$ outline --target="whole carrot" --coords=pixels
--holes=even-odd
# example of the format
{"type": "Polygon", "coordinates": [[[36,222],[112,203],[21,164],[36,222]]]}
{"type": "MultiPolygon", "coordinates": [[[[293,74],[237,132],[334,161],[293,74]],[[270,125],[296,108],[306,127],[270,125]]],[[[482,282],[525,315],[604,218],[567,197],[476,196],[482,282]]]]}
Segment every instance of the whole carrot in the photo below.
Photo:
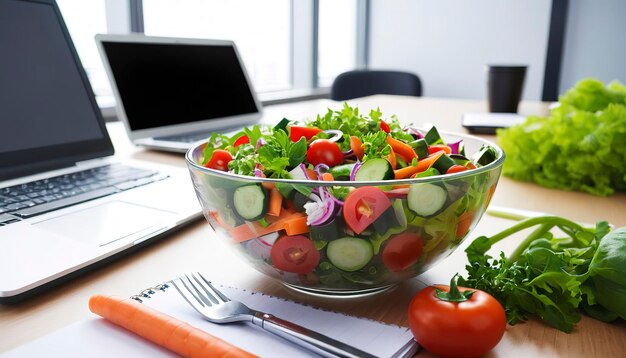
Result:
{"type": "Polygon", "coordinates": [[[188,324],[133,300],[101,295],[93,295],[89,301],[89,309],[94,313],[136,334],[168,349],[184,357],[256,357],[256,356],[188,324]]]}

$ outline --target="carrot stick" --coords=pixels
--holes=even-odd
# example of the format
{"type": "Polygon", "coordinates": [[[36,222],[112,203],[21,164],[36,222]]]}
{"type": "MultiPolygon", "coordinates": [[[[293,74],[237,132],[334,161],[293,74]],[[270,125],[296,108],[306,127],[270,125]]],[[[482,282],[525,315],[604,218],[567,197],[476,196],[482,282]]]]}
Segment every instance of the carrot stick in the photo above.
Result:
{"type": "Polygon", "coordinates": [[[286,210],[282,210],[280,216],[276,217],[269,216],[265,219],[269,224],[268,226],[264,227],[257,222],[253,222],[245,223],[229,230],[229,234],[235,242],[244,242],[260,236],[266,235],[270,233],[285,230],[288,235],[297,235],[309,232],[309,228],[306,225],[306,214],[298,212],[291,213],[286,210]]]}
{"type": "Polygon", "coordinates": [[[274,216],[279,216],[281,212],[282,207],[282,203],[283,197],[280,193],[276,188],[272,188],[270,192],[270,196],[268,208],[267,215],[274,216]]]}
{"type": "Polygon", "coordinates": [[[417,155],[411,146],[396,139],[390,136],[387,136],[387,142],[391,147],[397,156],[399,156],[407,163],[411,163],[414,158],[417,159],[417,155]]]}
{"type": "Polygon", "coordinates": [[[463,238],[469,231],[470,226],[474,217],[475,213],[474,211],[467,211],[462,214],[459,217],[456,229],[456,238],[459,239],[463,238]]]}
{"type": "Polygon", "coordinates": [[[360,161],[363,157],[364,155],[364,150],[362,146],[363,145],[359,138],[355,136],[351,136],[350,139],[350,146],[354,153],[360,161]]]}
{"type": "Polygon", "coordinates": [[[89,301],[89,309],[94,313],[138,335],[185,357],[257,357],[252,354],[228,343],[219,338],[179,320],[140,303],[134,300],[100,295],[93,295],[89,301]]]}
{"type": "Polygon", "coordinates": [[[402,179],[407,178],[413,175],[424,171],[431,167],[434,162],[445,152],[440,151],[432,154],[430,156],[419,161],[416,166],[410,166],[400,169],[394,171],[395,179],[402,179]]]}

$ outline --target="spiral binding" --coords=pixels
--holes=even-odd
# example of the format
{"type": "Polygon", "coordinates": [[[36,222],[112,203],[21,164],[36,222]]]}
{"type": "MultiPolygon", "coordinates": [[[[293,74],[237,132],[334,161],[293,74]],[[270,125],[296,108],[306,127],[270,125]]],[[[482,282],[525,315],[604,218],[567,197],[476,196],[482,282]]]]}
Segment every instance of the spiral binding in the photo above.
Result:
{"type": "Polygon", "coordinates": [[[148,288],[139,293],[139,294],[131,296],[130,298],[139,302],[142,303],[144,299],[150,298],[159,291],[163,292],[167,290],[170,286],[170,285],[166,283],[162,283],[153,287],[148,288]]]}

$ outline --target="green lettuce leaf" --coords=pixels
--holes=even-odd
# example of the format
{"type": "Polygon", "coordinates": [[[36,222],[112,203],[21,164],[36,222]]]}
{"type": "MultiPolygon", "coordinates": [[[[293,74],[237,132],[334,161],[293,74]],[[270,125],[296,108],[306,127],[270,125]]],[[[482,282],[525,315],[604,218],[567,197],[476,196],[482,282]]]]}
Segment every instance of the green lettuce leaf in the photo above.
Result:
{"type": "Polygon", "coordinates": [[[551,110],[550,116],[546,118],[531,116],[522,124],[498,131],[498,141],[507,155],[502,174],[518,180],[531,181],[546,187],[587,192],[596,195],[605,196],[613,194],[615,190],[622,191],[626,190],[626,124],[626,87],[616,82],[606,87],[599,81],[588,79],[579,82],[576,86],[561,97],[559,106],[551,110]]]}

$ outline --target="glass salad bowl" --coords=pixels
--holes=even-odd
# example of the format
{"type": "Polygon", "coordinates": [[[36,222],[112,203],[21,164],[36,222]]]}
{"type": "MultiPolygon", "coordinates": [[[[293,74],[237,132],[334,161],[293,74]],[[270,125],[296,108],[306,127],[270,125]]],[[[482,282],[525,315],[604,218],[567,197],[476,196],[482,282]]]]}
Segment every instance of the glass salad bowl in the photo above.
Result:
{"type": "Polygon", "coordinates": [[[202,161],[204,144],[198,144],[186,153],[186,159],[195,189],[205,217],[220,239],[229,243],[257,270],[280,281],[289,287],[311,293],[334,295],[358,295],[384,290],[401,281],[421,274],[451,254],[471,232],[485,211],[495,190],[505,157],[503,151],[496,145],[481,138],[459,134],[441,133],[447,142],[463,140],[467,153],[476,153],[488,147],[493,158],[486,165],[457,173],[395,180],[371,181],[340,180],[342,175],[335,175],[335,181],[276,179],[238,175],[204,167],[202,161]]]}

